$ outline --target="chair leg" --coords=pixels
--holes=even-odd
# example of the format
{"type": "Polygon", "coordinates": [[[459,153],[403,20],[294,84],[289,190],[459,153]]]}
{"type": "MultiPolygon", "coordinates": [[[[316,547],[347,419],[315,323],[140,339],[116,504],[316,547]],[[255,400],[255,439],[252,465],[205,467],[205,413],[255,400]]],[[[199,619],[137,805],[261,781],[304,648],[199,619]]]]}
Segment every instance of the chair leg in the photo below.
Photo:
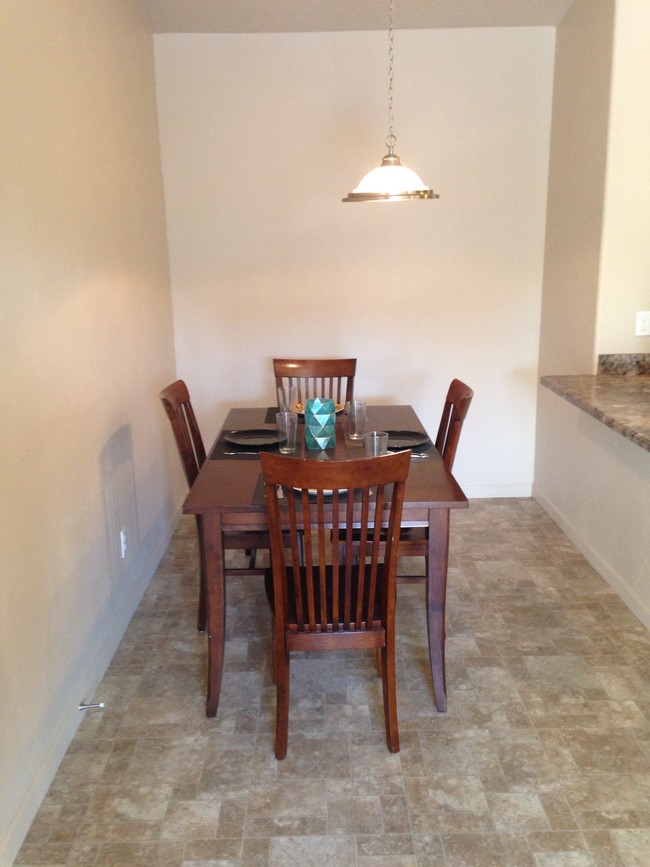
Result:
{"type": "Polygon", "coordinates": [[[399,738],[397,713],[396,684],[394,642],[392,648],[385,646],[380,648],[382,669],[382,682],[386,738],[388,748],[390,752],[399,752],[400,747],[399,738]]]}
{"type": "Polygon", "coordinates": [[[275,667],[277,676],[276,687],[276,723],[275,756],[280,761],[286,757],[288,742],[289,694],[290,676],[289,653],[285,650],[275,667]]]}
{"type": "Polygon", "coordinates": [[[198,605],[197,628],[198,632],[205,632],[207,624],[207,589],[205,575],[205,569],[203,541],[203,533],[201,517],[197,515],[196,518],[199,549],[200,564],[199,571],[199,596],[198,605]]]}
{"type": "Polygon", "coordinates": [[[271,644],[272,650],[272,681],[275,686],[278,681],[278,675],[276,659],[277,655],[276,644],[276,637],[275,618],[271,617],[271,636],[272,640],[271,644]]]}
{"type": "Polygon", "coordinates": [[[256,558],[257,550],[254,548],[249,550],[249,568],[254,569],[256,566],[256,558]]]}

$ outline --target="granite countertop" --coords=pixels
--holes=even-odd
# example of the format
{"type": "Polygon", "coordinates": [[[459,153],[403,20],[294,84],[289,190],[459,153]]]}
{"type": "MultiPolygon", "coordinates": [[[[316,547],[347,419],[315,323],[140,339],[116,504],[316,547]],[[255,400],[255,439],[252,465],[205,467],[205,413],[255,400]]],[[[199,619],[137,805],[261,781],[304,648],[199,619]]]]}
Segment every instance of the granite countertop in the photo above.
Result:
{"type": "Polygon", "coordinates": [[[544,376],[540,379],[541,384],[623,436],[650,452],[650,374],[626,375],[608,373],[595,375],[568,375],[544,376]]]}

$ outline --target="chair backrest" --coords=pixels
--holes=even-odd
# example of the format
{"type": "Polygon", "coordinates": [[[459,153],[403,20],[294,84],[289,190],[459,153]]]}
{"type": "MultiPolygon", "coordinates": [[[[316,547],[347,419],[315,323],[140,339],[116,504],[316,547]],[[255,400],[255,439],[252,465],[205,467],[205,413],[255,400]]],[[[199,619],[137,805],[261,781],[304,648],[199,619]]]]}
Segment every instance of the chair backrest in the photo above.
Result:
{"type": "Polygon", "coordinates": [[[308,399],[317,397],[333,399],[336,403],[343,404],[354,398],[354,382],[357,360],[353,358],[339,359],[285,359],[273,358],[273,364],[276,386],[293,385],[297,387],[298,402],[303,403],[308,399]]]}
{"type": "Polygon", "coordinates": [[[394,620],[397,554],[405,486],[410,464],[410,450],[374,458],[327,462],[263,453],[261,459],[270,532],[274,592],[275,628],[288,633],[288,649],[328,649],[338,644],[337,635],[375,630],[394,620]],[[386,528],[385,554],[379,533],[372,533],[376,523],[386,528]],[[292,555],[287,559],[282,533],[289,534],[292,555]],[[340,538],[342,545],[331,544],[331,540],[340,538]],[[308,640],[301,644],[300,635],[308,640]]]}
{"type": "Polygon", "coordinates": [[[206,457],[203,441],[192,407],[188,390],[183,380],[177,380],[160,392],[160,398],[171,424],[175,439],[188,484],[191,488],[206,457]]]}
{"type": "Polygon", "coordinates": [[[436,439],[435,446],[442,457],[445,464],[450,471],[453,467],[462,427],[474,394],[473,390],[460,380],[454,379],[450,385],[446,398],[436,439]]]}

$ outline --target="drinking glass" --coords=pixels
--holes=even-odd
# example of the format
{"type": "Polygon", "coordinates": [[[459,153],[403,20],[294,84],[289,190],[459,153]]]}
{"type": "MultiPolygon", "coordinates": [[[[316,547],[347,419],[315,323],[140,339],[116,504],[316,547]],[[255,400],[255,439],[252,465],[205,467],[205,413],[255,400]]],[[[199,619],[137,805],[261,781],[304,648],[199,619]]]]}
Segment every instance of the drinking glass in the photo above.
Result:
{"type": "Polygon", "coordinates": [[[278,408],[280,412],[294,412],[297,399],[297,387],[292,385],[285,385],[277,388],[278,402],[278,408]]]}
{"type": "Polygon", "coordinates": [[[283,454],[290,454],[296,451],[297,429],[297,422],[298,418],[297,413],[288,411],[282,411],[276,414],[276,418],[279,440],[279,451],[283,454]]]}
{"type": "Polygon", "coordinates": [[[350,440],[359,442],[362,440],[365,428],[366,414],[366,402],[361,400],[353,400],[346,403],[347,421],[347,433],[350,440]]]}
{"type": "Polygon", "coordinates": [[[372,431],[363,434],[363,438],[366,457],[371,457],[388,454],[388,441],[389,433],[380,431],[372,431]]]}

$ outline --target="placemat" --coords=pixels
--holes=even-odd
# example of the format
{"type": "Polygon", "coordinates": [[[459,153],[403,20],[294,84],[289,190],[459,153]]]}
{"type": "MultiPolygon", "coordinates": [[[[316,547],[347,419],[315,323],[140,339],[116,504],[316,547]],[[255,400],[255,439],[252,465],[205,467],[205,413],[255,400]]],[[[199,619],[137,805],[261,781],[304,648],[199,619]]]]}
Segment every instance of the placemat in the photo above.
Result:
{"type": "Polygon", "coordinates": [[[208,460],[259,460],[259,452],[260,450],[277,452],[278,448],[277,445],[267,447],[257,450],[241,447],[229,442],[225,438],[225,430],[219,437],[208,456],[208,460]]]}
{"type": "MultiPolygon", "coordinates": [[[[264,422],[267,424],[276,424],[276,415],[279,411],[279,407],[269,407],[267,410],[264,422]]],[[[300,413],[302,414],[298,414],[298,424],[304,424],[304,414],[300,413]]]]}

